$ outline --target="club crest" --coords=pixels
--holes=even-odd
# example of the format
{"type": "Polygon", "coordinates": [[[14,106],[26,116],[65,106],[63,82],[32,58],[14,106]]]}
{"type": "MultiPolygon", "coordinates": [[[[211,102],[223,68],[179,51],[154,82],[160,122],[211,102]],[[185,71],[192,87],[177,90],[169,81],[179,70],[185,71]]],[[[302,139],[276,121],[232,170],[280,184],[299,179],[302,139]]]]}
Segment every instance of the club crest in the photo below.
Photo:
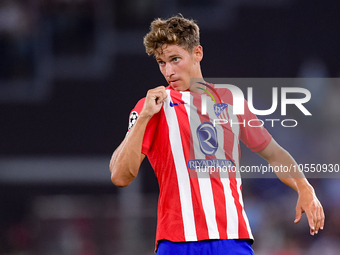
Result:
{"type": "Polygon", "coordinates": [[[224,103],[217,103],[219,104],[214,104],[214,111],[216,116],[219,117],[220,115],[224,110],[224,109],[228,107],[228,104],[224,103]]]}

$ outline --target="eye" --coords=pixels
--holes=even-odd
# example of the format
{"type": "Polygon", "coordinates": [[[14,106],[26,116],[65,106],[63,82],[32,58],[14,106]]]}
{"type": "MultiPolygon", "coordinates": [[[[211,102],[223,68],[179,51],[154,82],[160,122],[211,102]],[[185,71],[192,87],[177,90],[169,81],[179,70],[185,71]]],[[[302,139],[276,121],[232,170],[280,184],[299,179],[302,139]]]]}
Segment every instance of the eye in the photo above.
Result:
{"type": "Polygon", "coordinates": [[[158,61],[158,64],[161,66],[165,64],[165,62],[163,61],[158,61]]]}
{"type": "Polygon", "coordinates": [[[180,58],[177,57],[173,58],[174,63],[175,62],[178,62],[180,60],[178,59],[180,58]]]}

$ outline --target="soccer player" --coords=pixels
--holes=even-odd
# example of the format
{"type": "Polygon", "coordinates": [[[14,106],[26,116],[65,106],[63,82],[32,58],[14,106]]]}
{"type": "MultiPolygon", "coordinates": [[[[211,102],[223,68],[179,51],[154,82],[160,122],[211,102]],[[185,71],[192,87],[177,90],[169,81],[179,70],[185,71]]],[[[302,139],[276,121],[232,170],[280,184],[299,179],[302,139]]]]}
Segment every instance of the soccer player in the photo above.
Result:
{"type": "MultiPolygon", "coordinates": [[[[196,23],[181,16],[175,16],[166,20],[157,19],[152,22],[150,31],[144,39],[147,55],[154,55],[161,72],[168,83],[168,87],[160,86],[148,91],[146,97],[140,100],[130,114],[128,134],[113,154],[110,163],[111,179],[114,184],[120,187],[126,187],[137,176],[141,162],[147,156],[154,170],[159,183],[160,191],[158,205],[158,217],[156,239],[156,250],[158,255],[171,254],[253,254],[252,243],[253,238],[243,204],[241,180],[230,173],[226,175],[211,176],[206,173],[197,173],[196,179],[191,173],[198,164],[210,159],[239,168],[239,139],[255,152],[268,161],[271,166],[298,166],[290,154],[277,144],[265,128],[257,128],[240,125],[226,125],[216,128],[210,123],[208,118],[199,113],[203,95],[210,89],[216,91],[213,84],[206,83],[203,78],[200,65],[204,52],[199,41],[199,28],[196,23]],[[196,127],[188,118],[198,120],[196,127]],[[192,77],[197,81],[191,84],[192,77]],[[200,160],[191,160],[196,157],[200,160]]],[[[313,188],[303,176],[281,175],[280,180],[298,192],[295,223],[300,221],[302,212],[306,212],[311,235],[317,234],[324,226],[324,212],[313,188]]],[[[219,106],[229,105],[217,111],[208,110],[207,115],[221,114],[231,120],[241,123],[246,119],[257,119],[245,105],[245,114],[235,116],[232,112],[232,98],[229,90],[224,89],[224,92],[219,91],[223,100],[219,106]]],[[[211,99],[207,104],[211,106],[211,99]]]]}

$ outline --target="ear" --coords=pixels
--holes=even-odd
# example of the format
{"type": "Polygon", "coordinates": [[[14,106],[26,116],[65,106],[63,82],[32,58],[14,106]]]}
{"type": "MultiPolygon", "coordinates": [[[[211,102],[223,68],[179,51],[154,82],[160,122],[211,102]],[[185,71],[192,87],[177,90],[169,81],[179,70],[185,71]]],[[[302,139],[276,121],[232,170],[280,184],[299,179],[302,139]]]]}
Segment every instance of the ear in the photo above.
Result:
{"type": "Polygon", "coordinates": [[[193,50],[193,52],[194,58],[196,62],[200,62],[203,58],[203,47],[200,45],[196,46],[193,50]]]}

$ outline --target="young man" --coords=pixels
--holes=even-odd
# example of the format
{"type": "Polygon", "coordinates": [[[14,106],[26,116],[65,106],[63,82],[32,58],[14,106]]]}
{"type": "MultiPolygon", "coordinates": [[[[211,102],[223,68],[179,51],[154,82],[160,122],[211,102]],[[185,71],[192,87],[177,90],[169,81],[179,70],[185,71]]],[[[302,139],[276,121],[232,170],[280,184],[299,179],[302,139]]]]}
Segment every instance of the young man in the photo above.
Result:
{"type": "MultiPolygon", "coordinates": [[[[166,20],[157,19],[151,23],[151,30],[144,39],[147,55],[154,55],[161,71],[169,85],[157,87],[148,91],[146,97],[139,101],[131,113],[128,134],[113,154],[110,165],[112,183],[120,187],[126,187],[137,175],[141,163],[147,155],[157,177],[160,187],[156,241],[157,254],[254,254],[251,245],[253,238],[243,206],[240,178],[223,178],[222,174],[214,177],[207,175],[203,178],[191,176],[192,170],[190,159],[197,156],[201,160],[212,158],[227,162],[238,169],[239,165],[239,138],[252,150],[268,161],[271,166],[282,166],[296,165],[294,159],[276,143],[265,128],[233,127],[226,125],[224,129],[214,129],[208,119],[199,114],[199,106],[202,102],[202,96],[208,88],[214,89],[212,84],[205,83],[199,64],[203,57],[203,50],[199,42],[199,29],[196,23],[181,16],[176,16],[166,20]],[[197,118],[198,127],[191,123],[189,118],[197,118]],[[193,77],[197,81],[194,85],[190,83],[193,77]],[[215,133],[217,140],[211,140],[215,133]],[[191,134],[196,132],[197,136],[191,134]]],[[[300,221],[302,212],[306,212],[311,234],[317,234],[324,226],[324,214],[323,209],[315,194],[314,189],[303,176],[292,177],[283,175],[278,178],[298,192],[295,223],[300,221]]],[[[220,110],[225,116],[241,121],[248,118],[257,118],[246,108],[244,116],[233,115],[231,111],[232,105],[231,93],[227,91],[222,99],[229,107],[220,110]]]]}

